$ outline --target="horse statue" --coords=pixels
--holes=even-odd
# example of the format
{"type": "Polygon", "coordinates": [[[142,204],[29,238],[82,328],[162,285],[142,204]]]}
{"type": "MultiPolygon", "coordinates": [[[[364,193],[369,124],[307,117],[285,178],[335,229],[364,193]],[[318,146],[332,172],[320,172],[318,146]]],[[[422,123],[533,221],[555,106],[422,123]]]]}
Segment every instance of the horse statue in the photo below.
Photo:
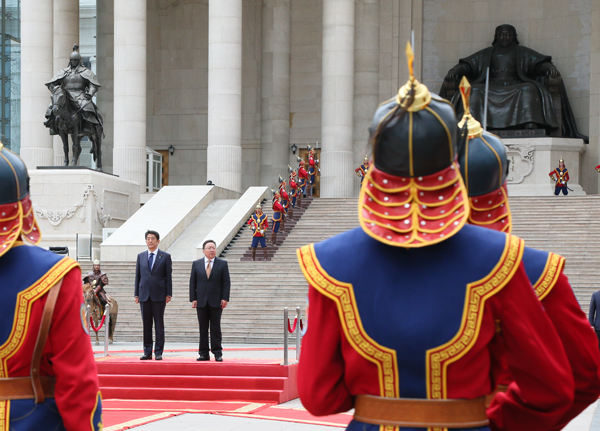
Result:
{"type": "MultiPolygon", "coordinates": [[[[63,143],[64,157],[64,166],[69,166],[69,146],[68,137],[71,136],[73,155],[71,162],[71,166],[78,166],[81,152],[81,138],[87,135],[92,143],[92,147],[90,151],[96,164],[96,170],[102,171],[101,148],[103,133],[102,125],[87,122],[81,113],[83,106],[80,108],[67,91],[63,90],[62,86],[56,86],[52,91],[51,99],[52,103],[51,112],[54,117],[56,128],[63,143]]],[[[102,119],[101,115],[98,112],[98,116],[102,119]]]]}
{"type": "Polygon", "coordinates": [[[93,72],[83,65],[82,58],[78,51],[79,46],[75,45],[70,58],[69,66],[58,73],[52,80],[45,84],[51,93],[51,103],[46,112],[45,126],[49,128],[51,135],[59,135],[62,140],[65,157],[64,166],[69,166],[68,136],[71,136],[73,151],[71,166],[78,166],[79,158],[81,151],[81,138],[88,136],[92,144],[91,152],[96,163],[96,170],[102,171],[101,148],[103,133],[103,119],[92,99],[100,87],[96,77],[93,72]]]}
{"type": "MultiPolygon", "coordinates": [[[[84,279],[83,291],[85,304],[90,306],[90,315],[93,322],[93,326],[97,328],[101,321],[104,313],[104,309],[94,291],[95,281],[91,284],[84,279]]],[[[108,328],[109,334],[109,343],[112,344],[114,332],[118,315],[118,304],[116,300],[107,295],[106,295],[109,300],[110,307],[109,314],[109,324],[108,328]]],[[[94,330],[96,338],[96,345],[99,345],[98,331],[94,330]]]]}

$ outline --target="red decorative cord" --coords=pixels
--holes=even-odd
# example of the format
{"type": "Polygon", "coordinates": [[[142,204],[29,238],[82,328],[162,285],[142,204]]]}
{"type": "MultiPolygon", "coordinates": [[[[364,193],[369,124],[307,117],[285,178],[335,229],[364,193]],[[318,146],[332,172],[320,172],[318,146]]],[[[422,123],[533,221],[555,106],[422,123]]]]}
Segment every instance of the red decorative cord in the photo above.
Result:
{"type": "Polygon", "coordinates": [[[105,319],[106,315],[104,315],[103,314],[102,319],[98,327],[96,328],[94,325],[94,323],[92,318],[90,315],[90,322],[91,326],[94,331],[94,332],[98,332],[102,327],[105,321],[105,319]]]}
{"type": "Polygon", "coordinates": [[[289,319],[288,320],[288,329],[289,333],[293,333],[295,331],[297,324],[298,320],[297,316],[294,320],[294,324],[293,328],[291,327],[289,319]]]}

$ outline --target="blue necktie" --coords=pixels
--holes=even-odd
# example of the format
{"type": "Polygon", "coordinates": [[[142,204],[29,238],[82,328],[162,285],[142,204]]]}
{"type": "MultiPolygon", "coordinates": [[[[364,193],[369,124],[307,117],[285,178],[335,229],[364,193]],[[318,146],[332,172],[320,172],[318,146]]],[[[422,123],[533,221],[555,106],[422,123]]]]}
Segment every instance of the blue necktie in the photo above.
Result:
{"type": "Polygon", "coordinates": [[[150,271],[152,270],[152,268],[154,257],[154,253],[151,253],[149,254],[148,263],[150,271]]]}

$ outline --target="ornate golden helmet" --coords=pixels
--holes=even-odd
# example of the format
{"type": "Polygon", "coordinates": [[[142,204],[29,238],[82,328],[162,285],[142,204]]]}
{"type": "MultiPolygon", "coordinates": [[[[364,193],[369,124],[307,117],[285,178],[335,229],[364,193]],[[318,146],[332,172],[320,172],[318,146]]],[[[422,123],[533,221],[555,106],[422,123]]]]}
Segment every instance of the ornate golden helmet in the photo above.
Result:
{"type": "Polygon", "coordinates": [[[446,240],[459,231],[467,221],[469,211],[467,191],[461,178],[456,160],[458,151],[456,116],[452,105],[438,96],[430,93],[426,86],[416,80],[413,71],[414,52],[408,43],[406,52],[410,79],[399,91],[397,96],[380,105],[375,114],[370,129],[373,157],[367,175],[363,181],[359,197],[359,220],[362,228],[368,235],[385,244],[408,248],[428,246],[446,240]]]}

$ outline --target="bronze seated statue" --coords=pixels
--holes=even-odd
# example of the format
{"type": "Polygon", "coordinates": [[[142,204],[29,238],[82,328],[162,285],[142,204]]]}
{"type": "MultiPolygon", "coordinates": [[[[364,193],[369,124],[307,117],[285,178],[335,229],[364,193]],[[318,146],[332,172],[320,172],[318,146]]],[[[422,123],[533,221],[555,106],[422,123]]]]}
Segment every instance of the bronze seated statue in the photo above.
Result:
{"type": "Polygon", "coordinates": [[[483,122],[485,99],[486,72],[489,66],[489,86],[488,91],[487,130],[534,129],[544,129],[552,136],[559,136],[583,139],[587,143],[589,138],[579,133],[560,73],[552,62],[551,58],[519,44],[515,27],[506,24],[496,27],[494,40],[491,46],[460,60],[446,75],[440,94],[454,105],[458,118],[463,117],[462,104],[458,85],[464,75],[472,84],[471,103],[471,113],[478,121],[483,122]]]}

